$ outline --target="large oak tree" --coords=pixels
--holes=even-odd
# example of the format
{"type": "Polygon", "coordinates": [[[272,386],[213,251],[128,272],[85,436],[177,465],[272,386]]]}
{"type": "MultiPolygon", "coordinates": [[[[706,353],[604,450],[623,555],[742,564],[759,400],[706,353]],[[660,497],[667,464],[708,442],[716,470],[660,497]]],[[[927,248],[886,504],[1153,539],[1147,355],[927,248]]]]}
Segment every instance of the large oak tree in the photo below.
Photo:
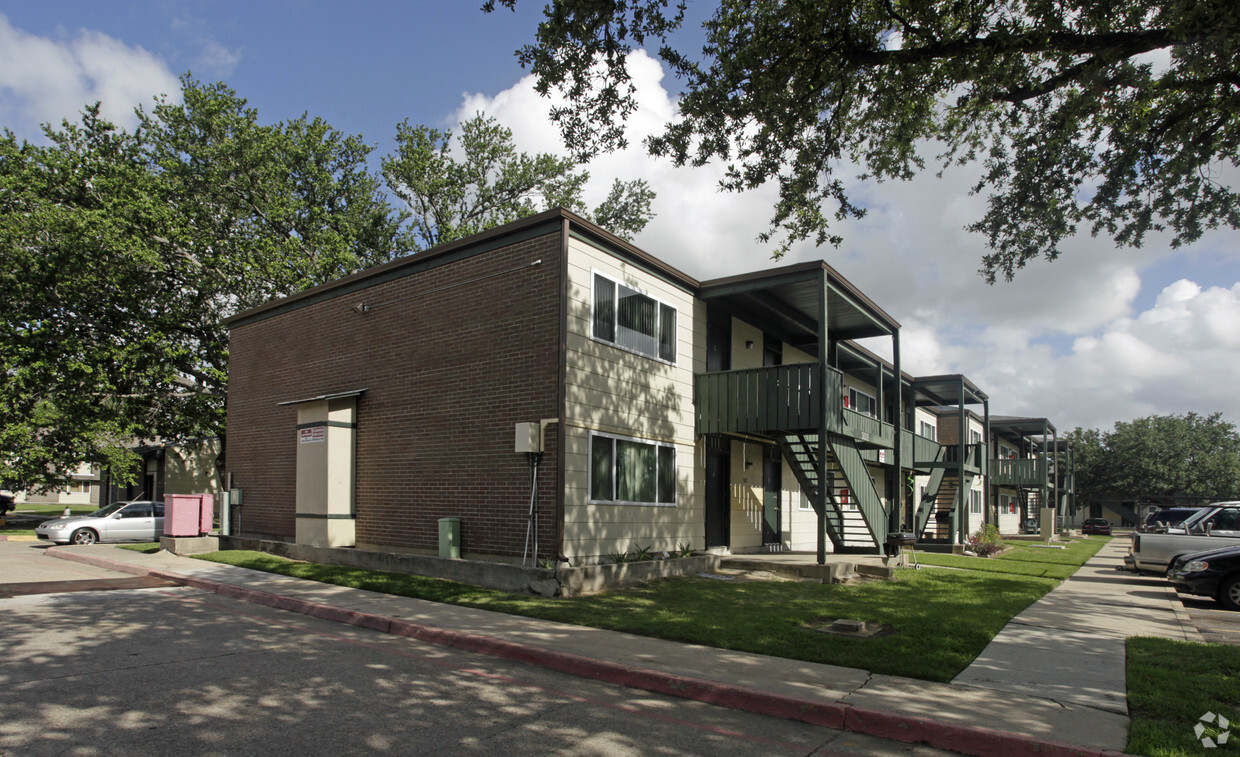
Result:
{"type": "Polygon", "coordinates": [[[450,134],[401,124],[395,154],[382,161],[392,190],[411,206],[408,214],[389,205],[382,178],[367,166],[372,147],[314,117],[265,125],[254,108],[224,84],[204,84],[186,76],[179,103],[163,97],[148,110],[139,110],[139,127],[127,132],[100,118],[98,105],[87,108],[79,121],[45,128],[46,146],[19,141],[10,131],[0,135],[0,457],[0,489],[48,488],[63,484],[82,462],[99,463],[122,475],[129,469],[126,446],[144,438],[176,442],[205,437],[225,437],[228,341],[224,320],[237,312],[420,249],[471,234],[558,204],[580,211],[622,235],[635,233],[649,220],[652,193],[644,182],[616,182],[604,202],[589,211],[581,199],[588,176],[571,158],[517,153],[509,130],[482,115],[464,124],[459,161],[450,134]]]}
{"type": "Polygon", "coordinates": [[[234,312],[392,258],[405,249],[399,217],[388,204],[379,178],[365,167],[370,147],[314,118],[264,125],[245,101],[223,85],[204,85],[186,77],[180,104],[164,100],[140,114],[140,127],[129,133],[100,118],[98,105],[87,109],[80,122],[45,129],[47,146],[21,143],[7,130],[0,140],[0,286],[6,305],[0,313],[0,486],[15,489],[57,486],[82,462],[102,462],[124,472],[124,445],[134,439],[160,438],[175,441],[223,434],[228,345],[223,319],[234,312]]]}
{"type": "Polygon", "coordinates": [[[416,243],[428,248],[558,206],[575,211],[621,237],[632,238],[653,216],[650,206],[655,195],[644,180],[622,181],[616,178],[602,203],[590,210],[582,198],[590,175],[573,159],[548,153],[529,154],[517,151],[511,130],[481,112],[461,124],[459,135],[421,125],[412,126],[406,122],[398,125],[395,152],[382,160],[383,174],[391,190],[406,203],[410,216],[410,229],[416,243]]]}
{"type": "Polygon", "coordinates": [[[1068,437],[1074,451],[1077,502],[1084,507],[1096,502],[1137,500],[1146,503],[1197,504],[1216,498],[1228,498],[1240,495],[1240,434],[1233,423],[1224,420],[1219,413],[1201,415],[1191,412],[1184,415],[1149,416],[1115,424],[1110,431],[1076,428],[1068,437]]]}
{"type": "Polygon", "coordinates": [[[683,82],[679,117],[647,142],[650,152],[684,164],[726,163],[725,189],[745,190],[776,181],[780,195],[763,242],[776,242],[777,255],[799,240],[839,243],[831,222],[865,212],[849,198],[843,167],[854,163],[862,177],[907,179],[926,168],[928,158],[940,165],[979,163],[981,175],[975,190],[988,196],[989,209],[969,228],[983,235],[991,249],[981,264],[986,279],[1009,278],[1033,258],[1057,258],[1063,241],[1080,229],[1111,236],[1118,244],[1140,246],[1152,232],[1166,231],[1172,246],[1189,244],[1214,227],[1240,228],[1240,200],[1234,188],[1240,142],[1240,3],[1224,0],[721,0],[702,25],[706,42],[699,51],[676,46],[686,7],[663,0],[550,0],[535,41],[518,52],[520,60],[536,74],[540,92],[563,91],[569,103],[553,112],[569,144],[582,156],[624,144],[624,120],[636,106],[625,60],[636,47],[653,49],[683,82]]]}

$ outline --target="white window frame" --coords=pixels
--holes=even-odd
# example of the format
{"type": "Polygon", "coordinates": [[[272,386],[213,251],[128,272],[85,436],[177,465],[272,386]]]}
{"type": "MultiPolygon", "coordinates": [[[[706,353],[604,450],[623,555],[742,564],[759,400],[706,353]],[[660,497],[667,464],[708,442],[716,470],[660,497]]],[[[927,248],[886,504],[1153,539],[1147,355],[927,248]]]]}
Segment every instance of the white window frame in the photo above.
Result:
{"type": "Polygon", "coordinates": [[[651,439],[595,431],[590,433],[587,454],[587,500],[589,504],[626,505],[662,507],[676,507],[679,494],[679,480],[677,476],[677,449],[675,444],[651,439]],[[616,492],[618,459],[615,450],[615,442],[620,441],[651,446],[655,448],[655,501],[648,502],[642,501],[613,499],[597,499],[593,496],[595,483],[594,452],[596,439],[606,439],[611,441],[611,482],[613,498],[616,492]],[[671,473],[673,485],[671,502],[658,501],[660,449],[672,449],[671,461],[673,468],[671,473]]]}
{"type": "Polygon", "coordinates": [[[970,489],[970,501],[969,505],[971,514],[981,514],[982,510],[982,502],[981,491],[977,489],[970,489]]]}
{"type": "Polygon", "coordinates": [[[933,423],[924,420],[919,422],[919,435],[925,438],[932,440],[937,441],[937,426],[933,423]]]}
{"type": "Polygon", "coordinates": [[[845,408],[851,410],[867,417],[878,419],[877,408],[877,398],[863,390],[850,386],[846,386],[844,396],[845,408]],[[867,398],[869,407],[873,408],[876,412],[863,412],[856,409],[856,403],[853,399],[853,395],[859,395],[867,398]]]}
{"type": "MultiPolygon", "coordinates": [[[[679,356],[678,341],[678,332],[680,325],[679,309],[673,304],[653,296],[647,292],[602,271],[592,270],[590,284],[591,301],[590,316],[590,331],[591,339],[623,351],[638,355],[669,365],[676,365],[679,356]],[[617,339],[619,311],[619,287],[623,287],[655,303],[658,320],[656,329],[661,336],[663,330],[664,308],[670,308],[675,321],[672,325],[671,344],[672,356],[670,360],[662,356],[656,345],[656,354],[622,344],[617,339]],[[596,313],[598,305],[596,298],[597,278],[602,278],[612,284],[615,298],[613,302],[612,325],[613,339],[596,333],[596,313]]],[[[660,342],[660,337],[655,337],[656,344],[660,342]]]]}

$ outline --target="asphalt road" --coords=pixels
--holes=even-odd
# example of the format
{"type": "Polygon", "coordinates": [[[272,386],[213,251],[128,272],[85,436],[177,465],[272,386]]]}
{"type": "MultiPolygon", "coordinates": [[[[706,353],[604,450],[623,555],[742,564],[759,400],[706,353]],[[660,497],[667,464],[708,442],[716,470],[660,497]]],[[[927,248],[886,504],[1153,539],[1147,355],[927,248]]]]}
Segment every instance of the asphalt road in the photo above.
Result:
{"type": "Polygon", "coordinates": [[[1219,603],[1209,598],[1186,595],[1178,595],[1194,624],[1206,642],[1240,645],[1240,612],[1224,610],[1219,603]]]}
{"type": "Polygon", "coordinates": [[[182,587],[63,591],[55,583],[119,580],[127,576],[45,557],[36,544],[0,544],[0,576],[19,575],[56,592],[0,598],[0,755],[345,755],[349,754],[438,755],[938,755],[939,751],[654,695],[258,606],[182,587]]]}

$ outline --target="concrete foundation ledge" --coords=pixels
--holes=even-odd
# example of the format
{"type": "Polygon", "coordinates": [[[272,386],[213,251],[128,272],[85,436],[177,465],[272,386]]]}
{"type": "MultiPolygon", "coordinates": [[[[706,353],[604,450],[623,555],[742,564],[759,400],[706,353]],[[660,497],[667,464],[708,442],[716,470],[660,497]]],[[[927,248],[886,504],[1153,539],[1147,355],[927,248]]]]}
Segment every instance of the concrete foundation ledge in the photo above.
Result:
{"type": "Polygon", "coordinates": [[[220,547],[220,539],[214,536],[184,537],[161,536],[160,541],[161,548],[178,555],[191,555],[219,551],[220,547]]]}
{"type": "Polygon", "coordinates": [[[865,563],[859,563],[854,566],[855,572],[859,575],[869,578],[874,578],[886,580],[892,580],[895,575],[895,565],[877,565],[865,563]]]}
{"type": "Polygon", "coordinates": [[[463,583],[517,593],[526,593],[549,597],[559,595],[560,586],[553,570],[477,560],[442,558],[431,556],[345,548],[319,547],[264,539],[224,536],[220,538],[221,548],[259,551],[301,561],[410,574],[456,581],[463,583]]]}
{"type": "Polygon", "coordinates": [[[576,567],[562,565],[557,569],[556,576],[560,584],[560,595],[567,597],[596,593],[626,585],[663,578],[696,574],[703,572],[713,572],[718,569],[721,558],[713,553],[680,558],[576,567]]]}

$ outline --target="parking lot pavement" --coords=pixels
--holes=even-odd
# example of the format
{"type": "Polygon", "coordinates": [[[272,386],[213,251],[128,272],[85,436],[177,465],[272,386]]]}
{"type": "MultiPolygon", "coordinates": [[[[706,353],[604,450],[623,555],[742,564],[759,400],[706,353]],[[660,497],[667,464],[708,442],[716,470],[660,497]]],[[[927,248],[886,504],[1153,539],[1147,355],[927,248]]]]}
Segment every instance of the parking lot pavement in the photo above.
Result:
{"type": "Polygon", "coordinates": [[[1221,609],[1219,604],[1211,599],[1200,597],[1180,596],[1192,623],[1197,627],[1204,641],[1240,646],[1240,613],[1221,609]]]}

